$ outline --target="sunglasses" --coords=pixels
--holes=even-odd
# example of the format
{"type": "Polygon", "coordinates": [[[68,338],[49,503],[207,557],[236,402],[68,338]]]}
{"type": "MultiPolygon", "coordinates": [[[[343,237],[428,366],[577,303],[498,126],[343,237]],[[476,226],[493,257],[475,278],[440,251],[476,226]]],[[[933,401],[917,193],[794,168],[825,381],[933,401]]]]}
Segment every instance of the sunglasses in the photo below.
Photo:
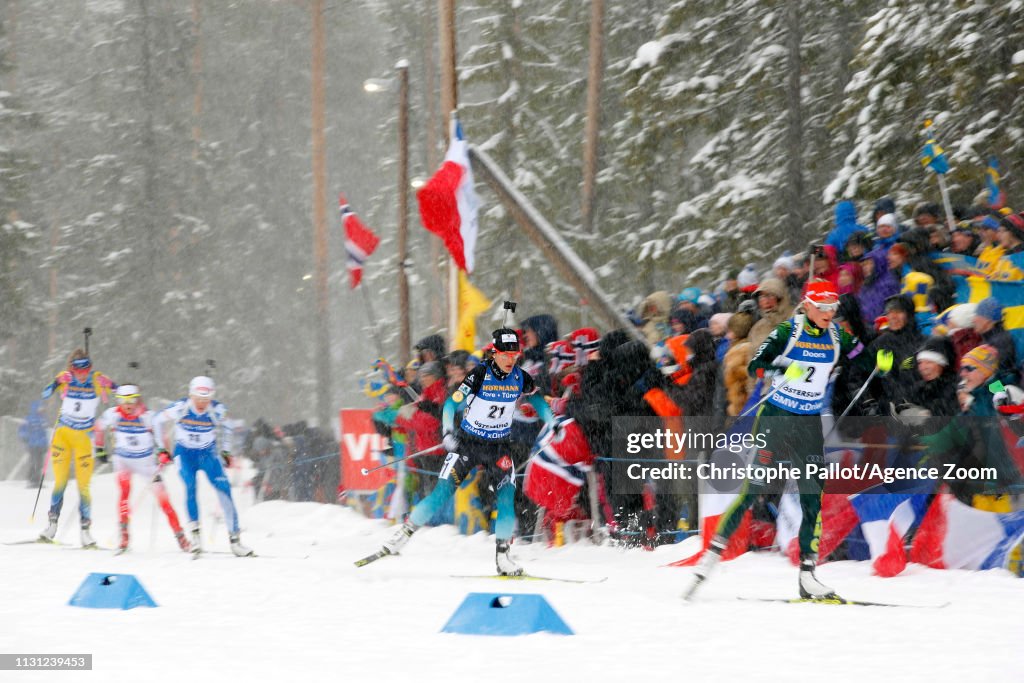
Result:
{"type": "Polygon", "coordinates": [[[814,307],[820,311],[825,312],[836,312],[839,308],[839,303],[818,303],[810,302],[814,307]]]}
{"type": "Polygon", "coordinates": [[[495,355],[501,355],[507,357],[515,357],[519,355],[521,351],[515,350],[517,351],[495,351],[495,355]]]}

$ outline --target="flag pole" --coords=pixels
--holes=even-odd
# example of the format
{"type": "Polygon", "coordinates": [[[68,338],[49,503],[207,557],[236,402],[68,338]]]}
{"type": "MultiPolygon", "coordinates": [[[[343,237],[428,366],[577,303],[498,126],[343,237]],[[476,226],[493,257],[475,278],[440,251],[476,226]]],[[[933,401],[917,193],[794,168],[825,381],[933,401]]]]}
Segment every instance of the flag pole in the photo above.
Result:
{"type": "Polygon", "coordinates": [[[454,350],[456,342],[455,336],[458,332],[458,322],[460,305],[459,294],[459,270],[453,259],[449,256],[448,261],[448,308],[449,312],[448,321],[448,326],[449,348],[454,350]]]}
{"type": "Polygon", "coordinates": [[[955,229],[955,223],[950,201],[948,189],[943,173],[937,173],[938,181],[943,201],[947,222],[948,228],[951,234],[955,229]]]}
{"type": "Polygon", "coordinates": [[[378,357],[383,358],[384,354],[382,341],[380,337],[377,322],[367,291],[365,287],[359,287],[362,293],[362,297],[370,325],[371,333],[374,339],[377,350],[378,357]]]}

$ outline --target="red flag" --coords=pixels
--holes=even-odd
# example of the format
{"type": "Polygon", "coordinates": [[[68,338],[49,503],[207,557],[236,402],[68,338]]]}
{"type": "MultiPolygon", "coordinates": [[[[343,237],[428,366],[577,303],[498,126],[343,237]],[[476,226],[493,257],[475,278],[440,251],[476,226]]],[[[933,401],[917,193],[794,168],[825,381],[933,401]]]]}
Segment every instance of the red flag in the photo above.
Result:
{"type": "Polygon", "coordinates": [[[379,238],[363,224],[356,214],[351,210],[343,195],[339,194],[339,208],[341,219],[345,232],[345,246],[347,254],[347,266],[350,276],[350,288],[354,289],[360,284],[362,275],[363,263],[372,253],[379,243],[379,238]]]}
{"type": "Polygon", "coordinates": [[[474,266],[474,255],[477,232],[477,213],[479,203],[473,186],[474,182],[468,154],[468,147],[457,119],[453,119],[451,141],[444,163],[431,179],[418,191],[417,196],[422,222],[425,228],[441,237],[457,266],[468,273],[472,273],[474,266]]]}

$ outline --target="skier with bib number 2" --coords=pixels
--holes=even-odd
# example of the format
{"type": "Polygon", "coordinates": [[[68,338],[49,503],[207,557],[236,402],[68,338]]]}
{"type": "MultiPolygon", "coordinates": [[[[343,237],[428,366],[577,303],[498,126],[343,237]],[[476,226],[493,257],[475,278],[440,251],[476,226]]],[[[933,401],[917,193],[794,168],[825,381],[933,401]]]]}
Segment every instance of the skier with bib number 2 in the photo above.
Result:
{"type": "Polygon", "coordinates": [[[516,365],[520,352],[520,341],[514,329],[500,328],[493,332],[494,358],[471,371],[444,405],[442,417],[443,437],[442,444],[447,453],[437,484],[431,493],[414,508],[408,518],[376,554],[356,564],[360,566],[380,557],[397,554],[419,528],[430,521],[449,499],[462,481],[478,466],[483,466],[497,479],[496,566],[499,575],[520,576],[524,571],[509,555],[515,520],[514,504],[515,466],[511,454],[511,427],[517,402],[523,397],[535,408],[541,419],[548,424],[552,419],[552,414],[547,404],[537,391],[531,376],[516,365]],[[455,428],[455,416],[459,409],[463,410],[461,423],[455,428]]]}
{"type": "MultiPolygon", "coordinates": [[[[829,379],[837,364],[857,348],[860,342],[833,322],[839,303],[836,288],[828,281],[813,281],[808,284],[800,309],[794,317],[778,325],[756,351],[748,366],[749,374],[771,379],[773,393],[758,411],[753,433],[764,433],[767,448],[758,451],[758,465],[768,466],[785,462],[803,472],[807,462],[823,463],[824,443],[821,414],[830,407],[826,404],[829,379]],[[766,424],[785,416],[784,428],[772,428],[766,424]],[[792,364],[796,364],[801,372],[782,374],[792,364]]],[[[799,488],[802,517],[799,532],[800,559],[799,590],[801,598],[816,600],[837,599],[835,591],[819,582],[815,575],[820,528],[821,484],[801,479],[799,488]]],[[[689,599],[719,562],[731,536],[739,526],[745,512],[766,488],[765,481],[745,480],[739,495],[720,519],[715,536],[695,570],[691,584],[683,598],[689,599]]]]}

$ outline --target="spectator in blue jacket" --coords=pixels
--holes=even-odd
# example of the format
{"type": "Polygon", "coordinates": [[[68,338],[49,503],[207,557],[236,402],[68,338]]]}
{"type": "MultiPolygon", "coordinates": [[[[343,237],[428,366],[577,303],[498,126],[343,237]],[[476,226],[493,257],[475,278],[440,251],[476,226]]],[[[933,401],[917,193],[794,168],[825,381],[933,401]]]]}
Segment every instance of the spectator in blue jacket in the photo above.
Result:
{"type": "Polygon", "coordinates": [[[835,220],[835,226],[826,238],[825,244],[835,247],[837,253],[843,253],[847,242],[852,235],[857,232],[867,232],[867,227],[857,224],[856,217],[856,209],[854,203],[848,199],[838,202],[834,210],[835,220]]]}
{"type": "Polygon", "coordinates": [[[43,401],[37,400],[31,403],[29,412],[24,421],[19,427],[18,432],[19,437],[25,444],[29,453],[29,464],[27,472],[27,487],[36,487],[35,476],[42,476],[44,458],[49,445],[48,424],[43,412],[43,401]]]}

